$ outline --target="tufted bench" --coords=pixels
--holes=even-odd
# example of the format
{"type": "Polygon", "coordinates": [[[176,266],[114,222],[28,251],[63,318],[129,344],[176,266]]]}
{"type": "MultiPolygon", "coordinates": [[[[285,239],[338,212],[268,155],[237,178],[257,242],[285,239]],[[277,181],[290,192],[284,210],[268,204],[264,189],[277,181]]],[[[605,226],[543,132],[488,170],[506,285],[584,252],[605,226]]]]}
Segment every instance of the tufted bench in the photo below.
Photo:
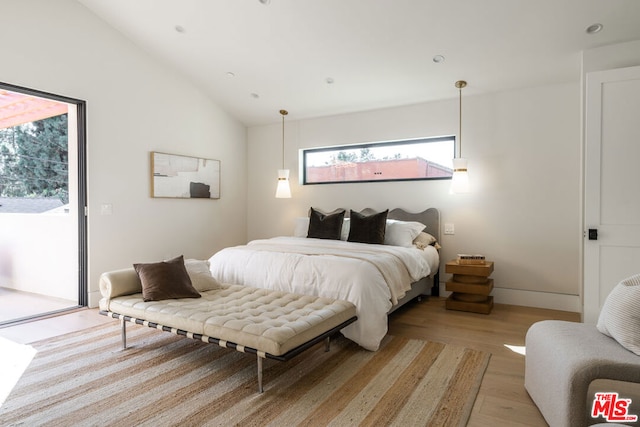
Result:
{"type": "Polygon", "coordinates": [[[144,302],[137,276],[134,269],[126,269],[102,274],[100,283],[103,298],[100,302],[100,314],[121,320],[123,348],[126,348],[126,322],[132,322],[243,352],[257,354],[258,376],[258,390],[262,393],[262,360],[268,358],[283,361],[288,360],[321,341],[325,341],[328,349],[329,337],[357,319],[355,305],[345,301],[228,284],[222,284],[219,288],[200,292],[201,298],[186,298],[144,302]]]}

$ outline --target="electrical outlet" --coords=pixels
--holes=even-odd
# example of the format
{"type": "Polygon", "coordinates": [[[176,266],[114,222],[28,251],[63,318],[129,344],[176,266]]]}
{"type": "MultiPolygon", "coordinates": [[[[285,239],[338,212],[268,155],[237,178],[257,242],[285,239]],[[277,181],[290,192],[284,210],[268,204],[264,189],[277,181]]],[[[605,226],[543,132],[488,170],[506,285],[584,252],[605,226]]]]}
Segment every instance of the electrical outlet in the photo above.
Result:
{"type": "Polygon", "coordinates": [[[445,223],[444,226],[444,234],[447,235],[454,235],[455,233],[455,227],[453,223],[445,223]]]}

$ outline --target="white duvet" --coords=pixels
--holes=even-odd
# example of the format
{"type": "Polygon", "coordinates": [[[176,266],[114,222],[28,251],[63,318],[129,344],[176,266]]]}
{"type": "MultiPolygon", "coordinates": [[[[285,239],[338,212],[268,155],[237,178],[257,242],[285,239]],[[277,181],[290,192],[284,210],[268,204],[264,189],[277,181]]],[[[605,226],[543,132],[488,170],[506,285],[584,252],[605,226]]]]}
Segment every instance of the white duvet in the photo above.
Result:
{"type": "Polygon", "coordinates": [[[314,295],[350,301],[356,306],[358,320],[341,331],[344,335],[368,350],[376,351],[387,332],[387,312],[410,288],[411,283],[436,272],[439,261],[437,252],[431,245],[424,250],[385,245],[375,245],[332,240],[291,237],[277,237],[272,239],[256,240],[246,245],[226,248],[218,252],[209,259],[212,275],[221,282],[278,290],[294,293],[314,295]]]}

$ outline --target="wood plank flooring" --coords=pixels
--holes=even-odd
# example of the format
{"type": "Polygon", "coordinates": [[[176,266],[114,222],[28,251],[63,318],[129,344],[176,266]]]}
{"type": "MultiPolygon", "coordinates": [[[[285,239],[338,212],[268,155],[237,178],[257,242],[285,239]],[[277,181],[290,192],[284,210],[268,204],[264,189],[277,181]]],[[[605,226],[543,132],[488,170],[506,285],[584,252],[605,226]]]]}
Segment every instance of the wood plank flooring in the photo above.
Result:
{"type": "Polygon", "coordinates": [[[9,323],[22,319],[29,318],[44,313],[58,312],[60,311],[74,308],[78,306],[77,301],[75,301],[38,294],[20,291],[8,288],[0,287],[0,324],[9,323]]]}
{"type": "Polygon", "coordinates": [[[449,310],[445,309],[445,298],[436,298],[432,297],[427,300],[411,302],[390,316],[389,327],[389,334],[399,336],[449,343],[489,352],[492,356],[484,378],[469,421],[468,426],[547,426],[542,416],[524,388],[524,356],[506,346],[512,346],[516,350],[524,350],[526,332],[531,325],[539,320],[552,319],[574,321],[580,321],[580,315],[576,313],[499,304],[495,304],[493,311],[488,315],[449,310]]]}
{"type": "MultiPolygon", "coordinates": [[[[389,333],[393,335],[449,343],[490,352],[492,356],[486,372],[468,426],[546,426],[545,421],[524,389],[524,356],[509,349],[506,345],[515,346],[516,349],[523,346],[526,332],[530,326],[537,321],[548,319],[579,321],[580,314],[560,311],[496,304],[490,315],[445,310],[444,305],[445,298],[431,298],[427,300],[411,302],[391,315],[389,322],[389,333]]],[[[15,326],[0,329],[0,335],[18,342],[27,343],[89,327],[112,320],[98,314],[96,309],[87,309],[73,313],[15,326]]]]}

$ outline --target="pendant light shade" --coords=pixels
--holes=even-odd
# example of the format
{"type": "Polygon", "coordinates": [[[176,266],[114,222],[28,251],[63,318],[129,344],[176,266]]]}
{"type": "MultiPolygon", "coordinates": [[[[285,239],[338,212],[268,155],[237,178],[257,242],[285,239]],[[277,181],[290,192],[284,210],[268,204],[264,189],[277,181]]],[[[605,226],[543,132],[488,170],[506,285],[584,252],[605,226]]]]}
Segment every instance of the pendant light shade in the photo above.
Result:
{"type": "Polygon", "coordinates": [[[451,184],[451,192],[455,194],[461,193],[465,193],[469,192],[469,179],[467,169],[467,159],[461,158],[453,158],[453,172],[451,184]]]}
{"type": "Polygon", "coordinates": [[[459,89],[459,131],[458,135],[459,143],[458,157],[453,158],[453,172],[450,190],[450,192],[455,194],[466,193],[470,191],[469,184],[469,179],[467,165],[467,159],[462,158],[462,88],[466,87],[467,83],[463,80],[455,82],[455,87],[459,89]]]}
{"type": "Polygon", "coordinates": [[[289,169],[278,169],[278,180],[276,192],[275,197],[278,198],[291,198],[291,194],[289,182],[288,178],[289,178],[289,169]]]}
{"type": "Polygon", "coordinates": [[[279,111],[282,116],[282,169],[278,169],[278,180],[277,187],[275,195],[276,198],[292,198],[291,194],[289,180],[289,170],[284,168],[284,118],[289,113],[285,110],[281,110],[279,111]]]}

